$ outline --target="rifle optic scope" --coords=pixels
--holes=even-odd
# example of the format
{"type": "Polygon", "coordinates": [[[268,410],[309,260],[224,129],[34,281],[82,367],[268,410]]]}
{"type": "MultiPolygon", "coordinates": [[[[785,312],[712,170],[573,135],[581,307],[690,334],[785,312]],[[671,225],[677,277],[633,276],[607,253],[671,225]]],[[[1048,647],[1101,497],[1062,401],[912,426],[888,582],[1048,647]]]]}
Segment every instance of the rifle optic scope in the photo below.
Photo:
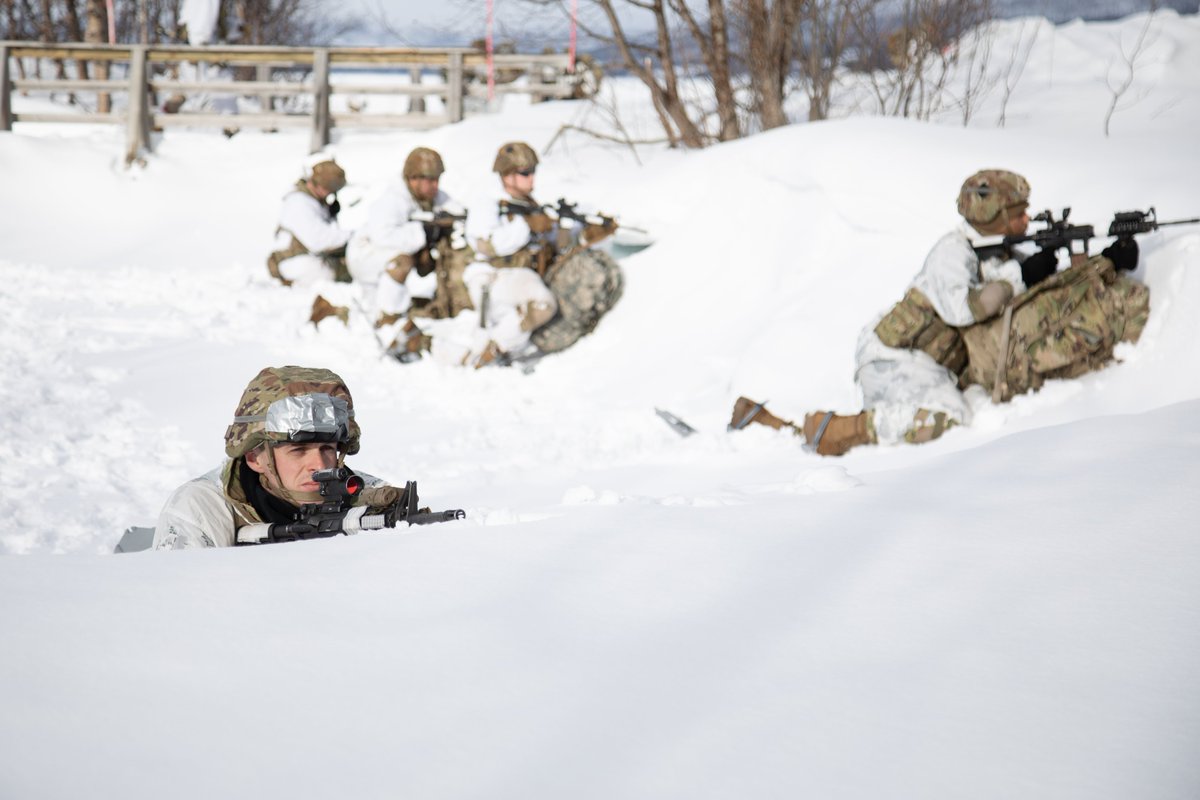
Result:
{"type": "Polygon", "coordinates": [[[351,475],[347,469],[337,467],[328,469],[314,471],[311,479],[319,484],[319,492],[322,497],[352,497],[358,495],[364,487],[363,479],[355,475],[351,475]]]}

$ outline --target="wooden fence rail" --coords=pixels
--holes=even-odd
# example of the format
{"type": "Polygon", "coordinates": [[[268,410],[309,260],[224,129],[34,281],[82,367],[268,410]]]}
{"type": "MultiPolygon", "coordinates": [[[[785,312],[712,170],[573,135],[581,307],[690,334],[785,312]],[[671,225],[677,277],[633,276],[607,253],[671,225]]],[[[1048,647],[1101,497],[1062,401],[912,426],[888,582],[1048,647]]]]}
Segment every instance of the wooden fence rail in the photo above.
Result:
{"type": "MultiPolygon", "coordinates": [[[[14,122],[100,122],[126,125],[126,162],[151,148],[151,131],[175,126],[264,127],[311,127],[311,150],[315,152],[329,143],[331,128],[380,127],[427,128],[463,120],[467,95],[487,95],[481,80],[487,62],[484,53],[468,48],[327,48],[224,46],[61,44],[0,40],[0,131],[11,131],[14,122]],[[95,93],[97,112],[12,112],[12,92],[95,93]],[[261,111],[229,113],[185,110],[160,98],[184,98],[189,94],[262,98],[261,111]],[[41,60],[106,63],[105,79],[25,77],[23,66],[41,60]],[[359,96],[389,95],[409,98],[408,113],[367,113],[362,110],[336,111],[330,106],[332,95],[359,96]],[[181,79],[177,74],[183,64],[220,66],[218,78],[181,79]],[[387,70],[386,83],[354,82],[355,70],[387,70]],[[311,97],[311,110],[276,109],[277,100],[311,97]],[[425,99],[440,98],[442,113],[425,113],[425,99]],[[443,82],[421,82],[426,73],[441,73],[443,82]],[[109,103],[110,95],[124,96],[124,103],[109,103]],[[343,71],[334,83],[329,78],[334,69],[343,71]],[[272,80],[274,72],[281,71],[285,80],[272,80]],[[124,78],[110,77],[124,66],[124,78]]],[[[575,96],[579,84],[564,54],[528,55],[496,54],[492,63],[505,82],[494,89],[499,92],[525,92],[537,98],[561,98],[575,96]],[[524,83],[510,82],[525,75],[524,83]]]]}

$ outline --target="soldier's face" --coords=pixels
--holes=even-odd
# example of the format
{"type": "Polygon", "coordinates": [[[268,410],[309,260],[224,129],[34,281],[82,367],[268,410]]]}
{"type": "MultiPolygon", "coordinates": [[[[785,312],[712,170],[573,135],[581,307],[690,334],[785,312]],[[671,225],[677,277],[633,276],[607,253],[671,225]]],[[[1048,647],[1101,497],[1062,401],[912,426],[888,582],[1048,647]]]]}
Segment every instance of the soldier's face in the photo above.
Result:
{"type": "Polygon", "coordinates": [[[329,196],[332,192],[309,179],[308,184],[309,189],[316,198],[320,200],[323,200],[329,196]]]}
{"type": "Polygon", "coordinates": [[[435,197],[439,188],[439,177],[416,176],[407,179],[412,194],[416,197],[424,201],[432,201],[435,197]]]}
{"type": "Polygon", "coordinates": [[[1008,220],[1008,226],[1006,230],[1006,235],[1013,236],[1022,236],[1026,231],[1030,222],[1028,212],[1028,208],[1024,207],[1017,213],[1010,210],[1008,220]]]}
{"type": "Polygon", "coordinates": [[[502,176],[502,183],[503,187],[508,194],[515,198],[522,198],[527,197],[531,194],[534,187],[535,179],[535,173],[530,170],[522,172],[515,172],[502,176]]]}
{"type": "Polygon", "coordinates": [[[251,469],[260,474],[263,483],[269,492],[278,496],[280,485],[290,493],[313,493],[319,491],[319,485],[312,480],[312,472],[335,467],[337,463],[337,449],[334,443],[315,443],[308,443],[275,445],[273,450],[276,469],[274,474],[269,470],[265,450],[256,450],[246,453],[246,463],[251,469]]]}

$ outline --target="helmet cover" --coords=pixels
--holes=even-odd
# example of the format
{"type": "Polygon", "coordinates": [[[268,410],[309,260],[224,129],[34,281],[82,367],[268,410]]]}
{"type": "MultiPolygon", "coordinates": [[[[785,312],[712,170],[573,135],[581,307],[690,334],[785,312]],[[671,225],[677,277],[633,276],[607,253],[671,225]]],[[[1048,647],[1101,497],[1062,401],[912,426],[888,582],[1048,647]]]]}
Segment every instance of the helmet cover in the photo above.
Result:
{"type": "Polygon", "coordinates": [[[235,460],[264,443],[324,441],[337,442],[348,455],[358,452],[361,432],[354,418],[352,398],[343,380],[335,373],[327,369],[287,366],[265,368],[248,384],[235,411],[234,419],[225,432],[226,454],[235,460]]]}
{"type": "Polygon", "coordinates": [[[520,171],[535,170],[539,162],[538,158],[534,150],[527,144],[523,142],[510,142],[501,146],[494,162],[493,171],[503,176],[520,171]]]}
{"type": "Polygon", "coordinates": [[[975,228],[990,227],[1001,217],[1002,212],[1021,206],[1027,206],[1030,193],[1029,184],[1023,176],[1006,170],[988,169],[975,173],[964,182],[960,190],[957,203],[958,212],[975,228]]]}

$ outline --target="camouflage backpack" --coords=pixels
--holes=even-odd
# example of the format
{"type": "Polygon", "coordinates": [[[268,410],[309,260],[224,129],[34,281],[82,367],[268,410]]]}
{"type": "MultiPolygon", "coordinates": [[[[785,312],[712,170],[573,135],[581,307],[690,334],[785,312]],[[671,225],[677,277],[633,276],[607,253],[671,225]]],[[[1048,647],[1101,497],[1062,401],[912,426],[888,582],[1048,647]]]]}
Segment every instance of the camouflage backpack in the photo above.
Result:
{"type": "Polygon", "coordinates": [[[556,352],[567,348],[594,329],[602,316],[616,304],[623,292],[623,276],[617,262],[605,251],[582,248],[551,268],[547,282],[558,303],[558,311],[550,321],[533,332],[531,339],[544,353],[556,352]]]}
{"type": "Polygon", "coordinates": [[[969,364],[962,381],[993,389],[993,399],[1007,401],[1014,396],[1041,387],[1047,379],[1077,377],[1100,368],[1111,360],[1114,347],[1120,341],[1137,342],[1149,316],[1149,291],[1146,286],[1116,273],[1111,260],[1098,256],[1056,274],[1012,300],[1011,313],[961,330],[969,355],[969,364]],[[1006,345],[1004,369],[996,386],[1002,348],[1006,345]]]}

